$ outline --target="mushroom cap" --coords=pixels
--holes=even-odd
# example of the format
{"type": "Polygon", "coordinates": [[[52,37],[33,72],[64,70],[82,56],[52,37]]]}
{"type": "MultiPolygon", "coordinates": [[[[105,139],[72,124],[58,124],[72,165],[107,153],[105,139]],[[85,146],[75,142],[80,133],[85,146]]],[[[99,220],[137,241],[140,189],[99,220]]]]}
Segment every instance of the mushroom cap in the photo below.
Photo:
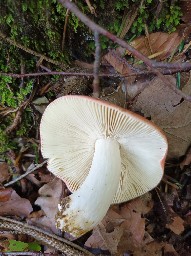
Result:
{"type": "Polygon", "coordinates": [[[96,140],[106,138],[112,138],[118,141],[120,145],[121,165],[121,175],[119,184],[112,203],[121,203],[144,194],[158,185],[163,175],[164,163],[166,157],[168,145],[165,136],[159,128],[145,118],[125,109],[119,107],[113,104],[86,96],[76,96],[70,95],[58,98],[48,105],[42,117],[40,126],[41,144],[41,149],[43,157],[48,159],[48,169],[55,175],[64,181],[68,187],[72,192],[76,191],[82,184],[86,178],[90,170],[94,153],[94,148],[96,140]]]}

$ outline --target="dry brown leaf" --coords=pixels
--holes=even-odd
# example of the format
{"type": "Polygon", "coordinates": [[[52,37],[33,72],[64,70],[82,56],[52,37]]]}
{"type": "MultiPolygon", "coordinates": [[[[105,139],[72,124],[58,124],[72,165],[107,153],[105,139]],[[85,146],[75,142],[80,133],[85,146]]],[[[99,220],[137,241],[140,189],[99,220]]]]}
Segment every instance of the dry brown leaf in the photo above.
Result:
{"type": "Polygon", "coordinates": [[[177,48],[181,41],[182,37],[176,32],[170,34],[161,32],[155,32],[157,33],[153,33],[149,34],[149,41],[151,42],[148,42],[148,38],[144,36],[141,36],[135,39],[131,42],[131,46],[132,46],[146,56],[155,55],[155,59],[159,61],[163,60],[169,57],[173,51],[177,48]]]}
{"type": "Polygon", "coordinates": [[[173,246],[174,245],[169,244],[165,244],[164,249],[164,256],[169,256],[167,255],[174,256],[179,256],[179,255],[175,250],[173,246]]]}
{"type": "Polygon", "coordinates": [[[93,230],[93,233],[86,242],[85,245],[92,248],[99,248],[103,250],[108,250],[113,254],[117,253],[117,250],[118,244],[123,234],[123,228],[121,227],[117,227],[111,232],[106,232],[105,226],[101,223],[93,230]]]}
{"type": "MultiPolygon", "coordinates": [[[[137,98],[136,102],[132,106],[132,111],[137,111],[143,113],[145,117],[149,117],[155,124],[163,129],[166,133],[169,145],[168,158],[177,158],[184,155],[191,142],[191,106],[190,102],[182,101],[181,96],[177,95],[174,91],[167,86],[158,78],[154,78],[148,85],[140,94],[137,98]]],[[[190,77],[187,83],[182,90],[187,94],[191,94],[191,80],[190,77]]],[[[176,86],[176,79],[172,76],[167,76],[169,80],[176,86]]]]}
{"type": "Polygon", "coordinates": [[[185,165],[186,166],[187,166],[191,164],[191,148],[190,146],[189,150],[188,150],[186,155],[184,159],[180,164],[180,168],[183,169],[185,165]]]}
{"type": "Polygon", "coordinates": [[[174,256],[178,256],[178,254],[175,250],[173,246],[173,245],[167,243],[161,242],[161,243],[154,241],[148,244],[147,244],[141,248],[134,251],[133,256],[154,256],[152,255],[158,256],[162,256],[162,255],[166,256],[170,255],[174,256]]]}
{"type": "Polygon", "coordinates": [[[90,248],[98,248],[102,250],[107,250],[108,248],[106,244],[106,243],[103,238],[100,234],[98,226],[93,230],[93,231],[92,235],[89,237],[85,244],[85,246],[89,247],[90,248]]]}
{"type": "MultiPolygon", "coordinates": [[[[152,206],[151,198],[149,193],[139,198],[135,199],[130,202],[126,203],[120,208],[114,206],[110,208],[107,214],[99,226],[94,229],[93,233],[87,241],[85,245],[93,248],[97,248],[106,249],[113,253],[123,253],[127,250],[130,250],[142,246],[146,241],[145,236],[144,238],[145,232],[145,219],[141,216],[151,210],[152,206]]],[[[147,240],[151,241],[152,239],[151,237],[147,240]]]]}
{"type": "Polygon", "coordinates": [[[55,226],[55,215],[57,212],[58,208],[58,204],[62,195],[63,186],[61,180],[55,177],[52,181],[46,184],[39,189],[39,195],[40,195],[36,201],[35,202],[36,205],[40,206],[43,211],[45,215],[46,216],[41,216],[39,217],[38,215],[34,217],[34,215],[30,216],[33,217],[28,220],[31,222],[39,226],[43,227],[43,226],[49,229],[55,233],[59,233],[55,226]]]}
{"type": "Polygon", "coordinates": [[[0,165],[0,183],[4,183],[3,182],[8,180],[10,176],[8,164],[5,162],[1,162],[0,165]]]}
{"type": "Polygon", "coordinates": [[[4,188],[0,189],[0,202],[5,202],[9,200],[11,196],[12,192],[12,189],[10,188],[2,189],[4,188]]]}
{"type": "MultiPolygon", "coordinates": [[[[8,189],[8,200],[4,201],[5,202],[0,202],[0,214],[1,216],[14,215],[21,217],[27,217],[33,210],[31,203],[27,199],[23,198],[20,197],[12,188],[8,189]],[[10,194],[11,192],[11,196],[10,194]]],[[[1,190],[0,192],[0,196],[1,195],[5,193],[4,191],[6,190],[1,190]]]]}
{"type": "Polygon", "coordinates": [[[172,223],[168,224],[166,224],[166,227],[175,233],[175,234],[180,235],[184,230],[184,224],[183,226],[184,220],[178,216],[175,216],[173,219],[172,223]]]}
{"type": "Polygon", "coordinates": [[[189,0],[180,0],[180,5],[182,14],[183,14],[181,18],[185,23],[189,23],[191,20],[191,14],[190,16],[191,10],[191,1],[189,0]]]}
{"type": "Polygon", "coordinates": [[[104,55],[103,59],[107,61],[114,69],[122,75],[126,75],[132,73],[133,71],[133,69],[123,57],[122,59],[122,55],[121,52],[120,52],[122,48],[117,48],[119,49],[113,50],[109,52],[105,55],[104,55]]]}
{"type": "Polygon", "coordinates": [[[146,193],[146,194],[129,202],[122,207],[120,212],[121,216],[125,217],[126,212],[126,207],[131,210],[141,214],[146,214],[152,209],[153,205],[153,203],[151,193],[146,193]]]}

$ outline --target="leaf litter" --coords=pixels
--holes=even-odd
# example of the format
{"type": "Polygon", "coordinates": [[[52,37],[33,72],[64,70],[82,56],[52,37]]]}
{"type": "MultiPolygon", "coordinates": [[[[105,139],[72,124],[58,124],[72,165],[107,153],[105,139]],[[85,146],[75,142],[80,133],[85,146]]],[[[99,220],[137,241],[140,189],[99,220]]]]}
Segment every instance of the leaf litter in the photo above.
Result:
{"type": "MultiPolygon", "coordinates": [[[[105,255],[162,256],[179,256],[191,255],[190,241],[191,219],[191,190],[190,186],[191,180],[190,151],[189,147],[191,142],[191,105],[176,94],[159,79],[152,76],[147,77],[142,80],[137,76],[126,79],[107,93],[107,88],[103,88],[105,92],[101,97],[124,107],[130,101],[128,107],[150,119],[164,130],[167,135],[169,143],[169,150],[168,159],[176,159],[167,163],[165,173],[174,180],[168,183],[161,182],[158,187],[161,192],[157,198],[154,190],[141,197],[120,205],[112,206],[103,220],[92,232],[79,241],[95,253],[96,248],[105,255]],[[179,183],[176,187],[172,186],[176,179],[179,183]]],[[[2,185],[0,191],[0,215],[11,216],[18,218],[55,234],[60,234],[55,226],[54,217],[57,211],[57,205],[61,197],[65,197],[70,193],[63,182],[47,173],[47,169],[41,169],[36,172],[19,184],[14,184],[12,188],[6,188],[2,186],[10,179],[12,175],[6,162],[2,162],[0,166],[0,181],[2,185]]],[[[182,39],[179,33],[166,34],[161,31],[134,39],[131,45],[147,56],[159,60],[164,60],[173,55],[182,39]]],[[[128,57],[128,52],[124,52],[124,49],[119,48],[114,51],[111,51],[103,57],[103,62],[107,61],[112,67],[114,72],[126,75],[136,72],[136,62],[133,67],[128,64],[134,64],[121,59],[125,53],[128,57]]],[[[186,94],[191,94],[191,77],[183,74],[181,78],[181,88],[186,94]]],[[[37,111],[36,115],[40,118],[47,101],[42,93],[41,98],[33,103],[34,107],[37,111]]],[[[190,1],[181,1],[182,8],[184,15],[182,19],[185,23],[190,21],[190,1]]],[[[13,234],[5,232],[0,235],[0,249],[3,248],[3,241],[14,240],[19,238],[13,234]]],[[[18,162],[18,166],[24,166],[32,163],[23,155],[18,162]]],[[[176,86],[176,77],[168,76],[169,81],[176,86]]],[[[24,234],[19,240],[27,243],[29,238],[24,234]]],[[[28,153],[35,156],[36,152],[31,147],[28,153]]],[[[74,91],[66,86],[68,92],[64,91],[64,95],[74,91]]],[[[51,249],[44,248],[44,251],[52,253],[51,249]]],[[[74,87],[80,89],[76,84],[77,78],[74,82],[74,87]]],[[[38,161],[42,161],[41,157],[38,161]]]]}

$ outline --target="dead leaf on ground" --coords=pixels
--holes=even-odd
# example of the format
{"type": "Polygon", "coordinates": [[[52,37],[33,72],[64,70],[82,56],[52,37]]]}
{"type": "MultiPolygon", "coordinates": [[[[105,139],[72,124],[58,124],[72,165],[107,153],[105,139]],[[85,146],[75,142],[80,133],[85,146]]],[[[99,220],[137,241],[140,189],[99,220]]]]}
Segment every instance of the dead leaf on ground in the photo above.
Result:
{"type": "Polygon", "coordinates": [[[166,243],[164,247],[164,256],[169,256],[167,255],[174,256],[179,256],[179,255],[174,248],[174,246],[170,244],[168,244],[166,243]]]}
{"type": "Polygon", "coordinates": [[[7,189],[2,188],[1,190],[0,188],[0,202],[5,202],[9,200],[11,196],[12,192],[12,189],[10,188],[5,188],[7,189]]]}
{"type": "Polygon", "coordinates": [[[175,234],[180,235],[184,230],[184,224],[183,226],[184,220],[178,216],[175,216],[172,221],[172,223],[168,224],[166,224],[166,227],[175,233],[175,234]]]}
{"type": "Polygon", "coordinates": [[[164,243],[161,242],[161,243],[154,241],[150,243],[145,246],[144,246],[140,248],[135,249],[133,253],[133,256],[154,256],[152,255],[157,256],[161,256],[163,255],[163,251],[164,243]]]}
{"type": "MultiPolygon", "coordinates": [[[[164,60],[169,57],[178,46],[183,38],[177,33],[179,32],[170,33],[172,34],[161,32],[155,32],[157,33],[153,33],[149,34],[149,38],[144,36],[141,36],[135,39],[131,42],[131,46],[132,46],[146,56],[150,56],[153,55],[154,58],[159,61],[164,60]]],[[[126,53],[129,54],[129,52],[126,53]]]]}
{"type": "Polygon", "coordinates": [[[180,168],[183,169],[185,165],[186,166],[187,166],[191,164],[191,148],[190,146],[189,150],[188,150],[186,155],[184,159],[180,164],[180,168]]]}
{"type": "Polygon", "coordinates": [[[0,183],[2,183],[8,180],[10,176],[8,164],[5,162],[1,162],[0,165],[0,183]]]}
{"type": "Polygon", "coordinates": [[[190,16],[191,10],[191,1],[189,0],[180,0],[180,4],[182,15],[181,19],[186,23],[189,23],[191,20],[191,14],[190,16]]]}
{"type": "Polygon", "coordinates": [[[9,188],[5,189],[0,191],[0,198],[4,198],[4,200],[0,202],[0,215],[3,216],[9,216],[7,215],[14,216],[12,215],[18,216],[22,218],[27,217],[33,210],[32,206],[29,200],[24,198],[21,198],[13,189],[9,188]],[[5,198],[7,199],[6,201],[5,198]],[[6,193],[6,196],[5,195],[6,193]]]}
{"type": "MultiPolygon", "coordinates": [[[[174,91],[167,86],[158,78],[154,78],[148,85],[137,97],[136,101],[132,105],[132,110],[143,113],[145,117],[150,118],[155,124],[163,129],[167,136],[168,141],[169,145],[168,158],[177,158],[184,155],[191,142],[191,106],[190,102],[182,100],[181,96],[177,95],[174,91]]],[[[191,92],[191,79],[190,77],[186,84],[182,90],[189,95],[191,92]]],[[[167,76],[169,80],[176,87],[176,79],[172,76],[167,76]]]]}
{"type": "Polygon", "coordinates": [[[127,75],[133,73],[133,67],[126,61],[121,52],[122,51],[124,51],[123,48],[118,48],[115,50],[109,51],[105,56],[104,54],[103,60],[105,60],[118,72],[122,75],[127,75]]]}
{"type": "Polygon", "coordinates": [[[118,208],[119,207],[111,207],[105,217],[102,221],[100,225],[93,230],[93,234],[90,236],[85,245],[94,248],[100,248],[106,250],[106,249],[113,253],[123,253],[127,250],[130,250],[140,246],[144,243],[145,227],[145,219],[141,216],[151,210],[152,207],[151,198],[147,193],[146,195],[131,201],[118,208]]]}
{"type": "Polygon", "coordinates": [[[41,216],[39,217],[38,215],[34,217],[34,213],[29,220],[31,222],[34,224],[40,225],[41,227],[45,227],[49,229],[55,233],[59,233],[55,226],[55,215],[57,212],[58,208],[58,204],[62,195],[63,188],[63,184],[61,180],[57,178],[54,178],[53,180],[43,186],[39,189],[39,195],[40,195],[36,201],[35,202],[36,205],[40,206],[43,211],[45,215],[46,216],[41,216]]]}

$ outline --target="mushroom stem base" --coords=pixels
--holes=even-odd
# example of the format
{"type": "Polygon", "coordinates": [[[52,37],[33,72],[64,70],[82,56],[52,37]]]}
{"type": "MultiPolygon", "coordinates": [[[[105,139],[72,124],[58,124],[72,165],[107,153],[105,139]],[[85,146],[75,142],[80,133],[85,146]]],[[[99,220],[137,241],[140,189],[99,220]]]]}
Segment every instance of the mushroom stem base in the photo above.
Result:
{"type": "Polygon", "coordinates": [[[121,168],[121,160],[119,146],[118,142],[112,139],[98,139],[95,144],[95,151],[90,171],[86,179],[80,188],[76,191],[70,196],[64,199],[58,206],[59,210],[56,217],[57,223],[57,227],[71,234],[76,237],[78,237],[90,230],[94,227],[102,220],[111,204],[118,187],[119,182],[120,178],[121,168]]]}

